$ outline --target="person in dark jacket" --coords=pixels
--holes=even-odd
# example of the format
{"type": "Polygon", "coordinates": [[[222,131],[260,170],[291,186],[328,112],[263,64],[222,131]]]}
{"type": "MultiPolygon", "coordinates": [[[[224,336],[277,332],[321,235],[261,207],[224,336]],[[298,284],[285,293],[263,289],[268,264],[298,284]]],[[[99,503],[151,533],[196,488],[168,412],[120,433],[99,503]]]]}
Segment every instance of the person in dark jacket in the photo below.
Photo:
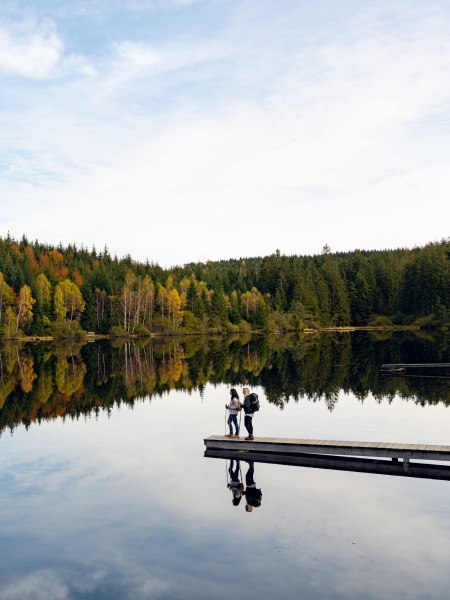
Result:
{"type": "Polygon", "coordinates": [[[253,419],[254,413],[251,404],[250,397],[251,393],[249,388],[245,387],[243,389],[244,402],[243,404],[244,414],[245,412],[244,423],[246,430],[247,428],[248,436],[245,440],[254,440],[253,431],[253,419]]]}

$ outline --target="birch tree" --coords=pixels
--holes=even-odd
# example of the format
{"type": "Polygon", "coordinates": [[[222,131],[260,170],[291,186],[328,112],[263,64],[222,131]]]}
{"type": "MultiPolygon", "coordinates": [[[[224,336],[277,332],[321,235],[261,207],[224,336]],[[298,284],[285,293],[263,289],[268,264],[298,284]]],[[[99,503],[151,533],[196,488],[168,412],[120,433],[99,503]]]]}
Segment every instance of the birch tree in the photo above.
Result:
{"type": "Polygon", "coordinates": [[[66,318],[70,321],[69,329],[70,328],[74,319],[79,319],[85,308],[85,303],[80,290],[77,285],[68,279],[66,279],[57,284],[54,297],[55,311],[58,320],[66,318]]]}
{"type": "Polygon", "coordinates": [[[21,327],[25,327],[31,324],[33,317],[33,306],[36,302],[31,293],[31,288],[27,285],[23,285],[20,290],[17,298],[15,310],[16,320],[16,333],[21,327]]]}

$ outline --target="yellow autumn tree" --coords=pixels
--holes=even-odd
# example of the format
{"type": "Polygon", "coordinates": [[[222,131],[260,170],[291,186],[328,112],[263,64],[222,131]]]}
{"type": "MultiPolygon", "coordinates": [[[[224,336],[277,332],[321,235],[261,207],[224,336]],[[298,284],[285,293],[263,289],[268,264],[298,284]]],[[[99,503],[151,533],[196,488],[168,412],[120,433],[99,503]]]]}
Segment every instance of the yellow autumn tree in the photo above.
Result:
{"type": "Polygon", "coordinates": [[[3,273],[0,272],[0,322],[4,317],[4,312],[7,306],[10,306],[14,300],[14,293],[10,286],[6,282],[3,273]]]}
{"type": "Polygon", "coordinates": [[[51,284],[47,277],[41,272],[36,279],[36,301],[44,306],[50,305],[51,299],[51,284]]]}
{"type": "Polygon", "coordinates": [[[181,324],[183,318],[183,314],[181,310],[182,301],[180,296],[176,288],[171,288],[167,293],[167,306],[169,318],[171,318],[173,330],[177,328],[177,326],[181,324]]]}
{"type": "Polygon", "coordinates": [[[158,284],[157,291],[157,302],[161,310],[161,314],[163,318],[164,316],[165,310],[167,306],[167,292],[165,288],[160,284],[158,284]]]}
{"type": "Polygon", "coordinates": [[[59,321],[64,319],[66,315],[66,311],[64,303],[64,299],[63,292],[59,284],[55,287],[54,298],[54,310],[56,318],[59,321]]]}
{"type": "Polygon", "coordinates": [[[143,308],[143,324],[147,325],[151,330],[154,309],[155,291],[154,285],[151,279],[148,275],[145,275],[142,282],[143,308]]]}
{"type": "Polygon", "coordinates": [[[136,289],[138,281],[136,276],[132,270],[127,272],[120,296],[120,310],[122,318],[123,329],[128,332],[132,332],[137,323],[136,317],[139,311],[138,304],[139,300],[137,296],[136,289]]]}
{"type": "Polygon", "coordinates": [[[69,329],[74,319],[79,319],[85,308],[85,302],[78,286],[69,279],[65,279],[56,285],[54,299],[54,304],[56,316],[58,320],[67,318],[70,322],[69,329]]]}
{"type": "Polygon", "coordinates": [[[23,285],[20,289],[15,305],[16,327],[16,333],[20,328],[29,326],[33,319],[33,306],[36,302],[31,293],[31,288],[27,285],[23,285]]]}
{"type": "Polygon", "coordinates": [[[46,276],[42,272],[37,276],[35,285],[36,297],[35,317],[36,329],[40,334],[45,326],[50,324],[51,316],[51,307],[52,287],[50,282],[46,276]]]}
{"type": "Polygon", "coordinates": [[[181,301],[181,307],[185,309],[187,302],[187,293],[191,283],[190,279],[186,277],[184,277],[180,282],[179,287],[180,285],[181,295],[180,293],[181,301]]]}

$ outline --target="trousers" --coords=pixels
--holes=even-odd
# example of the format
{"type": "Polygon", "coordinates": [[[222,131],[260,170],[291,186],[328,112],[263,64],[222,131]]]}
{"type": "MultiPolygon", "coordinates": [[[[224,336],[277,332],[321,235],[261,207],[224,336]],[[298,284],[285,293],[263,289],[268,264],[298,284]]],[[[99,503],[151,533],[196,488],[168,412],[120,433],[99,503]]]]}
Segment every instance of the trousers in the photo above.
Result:
{"type": "Polygon", "coordinates": [[[253,435],[253,419],[251,416],[247,415],[245,415],[244,422],[245,427],[250,435],[253,435]]]}

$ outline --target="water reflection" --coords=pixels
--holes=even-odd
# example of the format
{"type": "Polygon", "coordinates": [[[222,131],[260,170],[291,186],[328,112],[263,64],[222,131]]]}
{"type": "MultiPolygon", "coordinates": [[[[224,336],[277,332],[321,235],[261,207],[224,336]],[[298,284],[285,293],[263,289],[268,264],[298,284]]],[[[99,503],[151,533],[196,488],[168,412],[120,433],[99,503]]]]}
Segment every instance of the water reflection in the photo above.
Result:
{"type": "MultiPolygon", "coordinates": [[[[27,431],[21,426],[12,437],[5,435],[0,439],[0,547],[3,552],[0,568],[0,598],[7,600],[65,599],[70,600],[147,600],[151,598],[191,600],[225,599],[233,596],[245,600],[270,600],[279,595],[306,600],[405,598],[412,600],[441,600],[448,596],[450,549],[450,485],[446,482],[403,477],[383,477],[334,469],[304,468],[254,462],[253,482],[263,493],[261,506],[246,513],[246,497],[233,507],[231,490],[226,487],[229,462],[203,458],[203,437],[223,422],[223,402],[231,385],[206,385],[203,403],[197,394],[180,391],[153,398],[152,402],[136,402],[133,411],[115,405],[110,419],[104,410],[94,419],[45,421],[27,431]]],[[[376,423],[392,427],[386,437],[397,440],[399,426],[407,437],[417,442],[426,421],[436,443],[442,442],[448,429],[448,411],[444,405],[426,408],[403,402],[363,405],[352,396],[344,399],[335,412],[329,413],[322,404],[290,402],[283,410],[263,402],[258,428],[262,431],[278,417],[282,435],[293,436],[298,423],[304,424],[305,415],[312,434],[315,426],[328,437],[332,428],[340,439],[354,439],[356,432],[365,439],[376,412],[385,416],[376,423]],[[407,434],[404,422],[392,416],[413,413],[407,434]]],[[[83,348],[80,354],[86,364],[85,389],[98,363],[90,364],[83,348]]],[[[245,486],[249,466],[241,456],[239,479],[245,486]]],[[[159,364],[163,352],[154,348],[154,361],[159,364]]],[[[116,376],[116,390],[123,379],[116,376]]]]}
{"type": "Polygon", "coordinates": [[[247,472],[245,477],[246,485],[245,491],[246,503],[246,507],[245,505],[246,512],[252,512],[253,508],[258,508],[261,504],[262,497],[262,493],[261,489],[257,488],[254,478],[254,461],[248,459],[247,463],[248,465],[247,472]]]}
{"type": "Polygon", "coordinates": [[[370,335],[363,333],[308,336],[210,338],[193,336],[185,339],[173,338],[164,341],[138,340],[86,344],[71,342],[56,345],[6,344],[0,349],[0,431],[21,424],[67,416],[74,418],[104,409],[108,411],[123,402],[132,406],[136,400],[164,394],[173,389],[202,392],[207,383],[236,385],[244,383],[261,387],[268,401],[282,408],[290,401],[304,397],[314,402],[323,401],[332,412],[342,391],[351,392],[362,402],[371,394],[379,403],[384,399],[391,401],[396,395],[423,405],[442,402],[450,403],[449,379],[380,376],[380,364],[398,362],[448,362],[448,336],[435,337],[418,333],[395,334],[385,333],[370,335]]]}
{"type": "Polygon", "coordinates": [[[231,459],[227,472],[229,475],[229,479],[227,482],[227,488],[231,490],[232,496],[232,502],[233,506],[237,506],[240,504],[244,491],[244,486],[242,482],[242,476],[240,468],[240,460],[231,459]]]}
{"type": "MultiPolygon", "coordinates": [[[[232,502],[233,506],[239,506],[243,497],[245,497],[245,508],[246,512],[252,512],[253,508],[257,508],[261,506],[262,496],[261,488],[257,488],[254,478],[255,469],[254,468],[254,460],[250,460],[247,456],[241,456],[242,453],[230,453],[230,459],[229,466],[226,458],[227,473],[230,477],[227,477],[227,488],[232,492],[232,502]],[[244,488],[241,466],[241,460],[245,461],[247,469],[245,476],[245,486],[244,488]]],[[[209,456],[206,452],[204,456],[209,456]]]]}
{"type": "MultiPolygon", "coordinates": [[[[450,467],[445,464],[436,464],[406,461],[401,462],[384,459],[372,459],[357,457],[350,457],[330,455],[321,455],[306,453],[293,455],[245,451],[230,451],[215,449],[206,449],[204,456],[208,458],[214,458],[224,460],[226,464],[230,461],[230,465],[237,464],[244,460],[248,466],[246,477],[247,488],[245,494],[250,509],[246,508],[250,513],[253,508],[261,505],[262,494],[260,490],[253,492],[256,487],[254,480],[254,463],[292,466],[339,471],[348,471],[360,473],[367,473],[405,477],[450,481],[450,467]]],[[[239,497],[239,502],[233,504],[238,505],[242,497],[239,497]]],[[[229,488],[233,490],[230,483],[229,488]]]]}

